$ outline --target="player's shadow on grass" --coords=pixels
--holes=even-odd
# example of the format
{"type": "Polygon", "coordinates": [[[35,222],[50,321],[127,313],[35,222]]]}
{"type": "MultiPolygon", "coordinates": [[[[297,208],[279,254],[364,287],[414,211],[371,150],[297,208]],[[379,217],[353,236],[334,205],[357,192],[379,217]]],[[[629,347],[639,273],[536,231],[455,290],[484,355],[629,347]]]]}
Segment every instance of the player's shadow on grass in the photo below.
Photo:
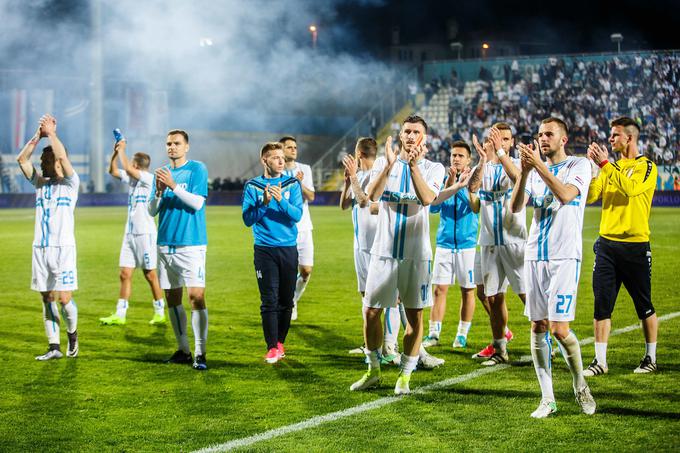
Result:
{"type": "Polygon", "coordinates": [[[535,398],[537,394],[540,394],[540,390],[529,390],[525,391],[502,389],[494,389],[482,388],[478,389],[464,388],[463,388],[456,385],[442,389],[434,390],[430,392],[418,395],[419,399],[431,399],[436,400],[437,398],[436,394],[440,393],[452,394],[469,397],[480,397],[480,399],[488,399],[489,397],[498,398],[535,398]]]}
{"type": "Polygon", "coordinates": [[[148,330],[150,330],[151,334],[147,336],[136,335],[134,330],[130,329],[125,329],[124,334],[124,338],[128,343],[137,344],[142,344],[152,346],[158,346],[165,345],[169,342],[166,339],[167,325],[161,325],[159,326],[154,326],[148,330]]]}
{"type": "Polygon", "coordinates": [[[313,324],[296,323],[290,328],[294,339],[300,340],[316,352],[314,354],[327,358],[332,356],[334,367],[351,369],[355,369],[357,364],[362,361],[356,358],[364,356],[348,355],[348,344],[350,344],[348,338],[337,334],[334,330],[313,324]]]}
{"type": "Polygon", "coordinates": [[[674,420],[680,420],[680,412],[665,412],[653,410],[645,410],[621,407],[608,407],[599,405],[597,412],[600,414],[607,414],[621,416],[625,416],[645,418],[652,418],[674,420]]]}

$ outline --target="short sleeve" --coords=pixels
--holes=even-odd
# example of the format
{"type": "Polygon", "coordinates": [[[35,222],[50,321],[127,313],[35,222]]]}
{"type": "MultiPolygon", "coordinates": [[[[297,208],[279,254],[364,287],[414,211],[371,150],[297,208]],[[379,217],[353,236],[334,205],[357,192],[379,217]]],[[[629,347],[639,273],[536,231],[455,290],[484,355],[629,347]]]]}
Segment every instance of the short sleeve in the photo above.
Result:
{"type": "Polygon", "coordinates": [[[303,184],[308,190],[315,191],[312,172],[311,167],[308,165],[303,165],[305,166],[300,166],[302,167],[303,177],[303,184]]]}
{"type": "Polygon", "coordinates": [[[78,175],[74,170],[73,174],[67,177],[64,177],[64,181],[65,181],[67,186],[77,193],[79,188],[80,182],[80,180],[78,175]]]}
{"type": "Polygon", "coordinates": [[[201,162],[196,162],[196,166],[193,170],[193,174],[191,178],[191,185],[190,192],[204,197],[208,197],[208,172],[206,166],[201,162]]]}
{"type": "Polygon", "coordinates": [[[445,169],[443,165],[439,163],[435,163],[430,169],[426,177],[426,182],[429,188],[434,192],[436,197],[438,195],[442,187],[445,174],[445,169]]]}
{"type": "Polygon", "coordinates": [[[140,174],[139,183],[147,187],[152,187],[154,180],[154,174],[153,176],[150,172],[144,171],[140,171],[140,174]]]}
{"type": "Polygon", "coordinates": [[[121,170],[119,171],[120,179],[121,181],[126,184],[129,184],[130,180],[130,178],[128,174],[125,170],[121,170]]]}
{"type": "Polygon", "coordinates": [[[586,196],[588,191],[589,185],[592,178],[592,171],[587,159],[583,158],[578,158],[578,159],[569,170],[567,177],[564,182],[566,184],[570,184],[576,187],[581,195],[586,196]]]}
{"type": "Polygon", "coordinates": [[[386,164],[386,161],[384,157],[380,157],[375,160],[373,167],[370,171],[369,182],[369,183],[376,179],[380,173],[384,168],[386,164]]]}

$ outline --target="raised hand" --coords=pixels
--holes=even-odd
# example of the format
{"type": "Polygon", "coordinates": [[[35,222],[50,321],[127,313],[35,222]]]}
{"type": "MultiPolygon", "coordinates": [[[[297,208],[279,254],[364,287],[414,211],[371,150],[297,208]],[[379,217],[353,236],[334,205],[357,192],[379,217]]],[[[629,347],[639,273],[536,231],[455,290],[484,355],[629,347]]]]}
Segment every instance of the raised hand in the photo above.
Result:
{"type": "Polygon", "coordinates": [[[460,174],[458,181],[457,180],[456,185],[458,188],[462,188],[466,186],[467,186],[472,176],[473,172],[471,168],[467,167],[460,174]]]}
{"type": "Polygon", "coordinates": [[[492,127],[489,131],[489,133],[488,138],[491,143],[493,145],[494,151],[493,149],[494,152],[502,149],[502,137],[501,133],[499,129],[495,127],[492,127]]]}
{"type": "Polygon", "coordinates": [[[304,173],[301,171],[297,171],[295,175],[295,178],[302,182],[304,177],[304,173]]]}
{"type": "Polygon", "coordinates": [[[269,188],[270,190],[270,186],[271,185],[267,184],[264,190],[263,197],[263,203],[266,207],[270,202],[272,197],[269,188]]]}
{"type": "Polygon", "coordinates": [[[476,135],[473,134],[473,144],[476,150],[480,157],[480,164],[485,164],[488,160],[488,156],[486,151],[483,146],[482,146],[478,140],[476,135]]]}
{"type": "Polygon", "coordinates": [[[279,185],[274,186],[270,186],[269,189],[271,196],[278,202],[282,201],[281,183],[277,184],[279,185]]]}
{"type": "Polygon", "coordinates": [[[455,167],[451,166],[448,170],[448,178],[446,179],[445,188],[451,187],[456,181],[457,171],[455,167]]]}
{"type": "Polygon", "coordinates": [[[125,152],[126,148],[126,142],[125,140],[121,140],[117,142],[116,142],[114,146],[114,155],[116,155],[122,152],[123,153],[125,152]]]}
{"type": "Polygon", "coordinates": [[[396,162],[397,157],[396,153],[393,148],[392,141],[392,137],[388,136],[385,143],[385,157],[387,162],[387,166],[390,167],[396,162]]]}
{"type": "Polygon", "coordinates": [[[533,146],[532,144],[526,145],[522,143],[518,144],[519,152],[520,152],[521,166],[522,171],[526,173],[532,169],[536,167],[542,163],[540,156],[539,147],[538,143],[535,140],[533,146]]]}
{"type": "Polygon", "coordinates": [[[349,154],[344,157],[342,162],[344,166],[345,170],[345,174],[346,178],[355,177],[357,172],[358,166],[357,162],[352,155],[349,154]]]}
{"type": "Polygon", "coordinates": [[[600,145],[592,141],[588,148],[587,154],[588,158],[592,160],[595,164],[599,166],[602,162],[608,159],[608,152],[606,147],[600,145]]]}
{"type": "Polygon", "coordinates": [[[40,119],[40,125],[41,137],[47,136],[51,134],[56,134],[57,123],[55,118],[49,114],[44,114],[40,119]]]}
{"type": "Polygon", "coordinates": [[[176,187],[176,183],[173,178],[171,172],[166,168],[163,167],[156,170],[155,173],[157,184],[157,191],[158,189],[158,182],[162,183],[162,191],[166,186],[172,190],[176,187]]]}

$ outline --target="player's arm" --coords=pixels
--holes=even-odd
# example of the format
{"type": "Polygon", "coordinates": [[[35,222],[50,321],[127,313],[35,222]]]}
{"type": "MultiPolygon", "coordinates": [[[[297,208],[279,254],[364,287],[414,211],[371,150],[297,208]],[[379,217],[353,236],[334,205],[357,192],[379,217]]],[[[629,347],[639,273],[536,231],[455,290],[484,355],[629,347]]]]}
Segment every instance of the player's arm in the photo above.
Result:
{"type": "Polygon", "coordinates": [[[272,197],[277,200],[278,204],[277,204],[279,211],[285,214],[295,223],[299,222],[302,217],[303,209],[303,194],[302,196],[303,189],[302,184],[296,183],[291,186],[289,199],[286,199],[282,194],[280,185],[272,187],[272,197]]]}
{"type": "Polygon", "coordinates": [[[588,194],[587,201],[588,205],[597,201],[601,198],[604,185],[606,178],[606,176],[602,171],[598,176],[592,179],[590,184],[588,194]]]}
{"type": "Polygon", "coordinates": [[[505,151],[502,146],[502,136],[499,129],[492,127],[489,132],[489,140],[493,146],[493,150],[495,151],[504,170],[512,182],[515,183],[516,179],[520,176],[520,170],[514,163],[509,155],[505,151]]]}
{"type": "Polygon", "coordinates": [[[482,181],[483,176],[484,168],[487,162],[487,151],[479,142],[476,136],[477,135],[473,135],[473,143],[478,153],[479,157],[479,161],[477,165],[473,170],[470,180],[468,184],[468,189],[470,193],[476,192],[480,189],[482,181]]]}
{"type": "Polygon", "coordinates": [[[172,176],[171,172],[165,167],[156,170],[156,178],[166,187],[173,191],[174,194],[187,206],[196,212],[204,206],[207,193],[207,171],[201,170],[202,174],[196,175],[195,179],[198,181],[189,191],[178,185],[172,176]],[[203,193],[193,193],[200,190],[203,193]],[[205,188],[199,187],[205,185],[205,188]]]}
{"type": "Polygon", "coordinates": [[[56,119],[48,114],[41,117],[41,128],[50,142],[55,158],[55,160],[60,162],[65,177],[71,177],[74,173],[73,167],[67,155],[65,147],[58,137],[56,131],[56,119]]]}
{"type": "Polygon", "coordinates": [[[470,192],[469,193],[470,206],[473,213],[478,214],[480,211],[481,205],[479,197],[475,194],[470,192]]]}
{"type": "Polygon", "coordinates": [[[162,195],[165,187],[155,176],[155,171],[154,173],[152,186],[155,190],[151,192],[151,198],[150,198],[147,210],[152,217],[157,215],[160,209],[163,199],[162,195]]]}
{"type": "Polygon", "coordinates": [[[453,196],[463,188],[467,186],[472,175],[472,170],[468,168],[463,171],[456,182],[456,171],[452,166],[449,170],[449,176],[446,181],[445,188],[440,191],[436,198],[432,201],[432,206],[437,206],[453,196]]]}
{"type": "MultiPolygon", "coordinates": [[[[569,183],[564,183],[555,176],[541,160],[538,143],[534,141],[534,146],[528,146],[520,143],[519,147],[522,161],[522,171],[525,171],[525,165],[534,169],[556,199],[563,205],[570,203],[580,192],[578,188],[574,185],[569,183]]],[[[521,194],[513,192],[513,196],[519,197],[521,194]]]]}
{"type": "Polygon", "coordinates": [[[264,215],[267,208],[265,204],[259,201],[257,189],[253,184],[246,183],[243,194],[242,205],[242,218],[246,226],[249,227],[258,222],[264,215]]]}
{"type": "Polygon", "coordinates": [[[352,201],[351,184],[349,178],[345,175],[343,186],[341,193],[339,206],[343,210],[345,210],[352,206],[352,201]]]}
{"type": "Polygon", "coordinates": [[[111,155],[109,163],[108,173],[112,176],[118,179],[121,179],[121,174],[116,162],[118,157],[118,149],[114,145],[114,149],[111,155]]]}
{"type": "Polygon", "coordinates": [[[601,171],[618,190],[627,197],[633,197],[641,194],[655,187],[657,178],[657,168],[651,161],[645,160],[646,165],[636,164],[630,177],[623,173],[618,165],[607,161],[608,154],[606,149],[593,142],[588,149],[588,157],[600,167],[601,171]]]}
{"type": "Polygon", "coordinates": [[[297,171],[296,177],[299,181],[301,186],[303,199],[309,202],[313,202],[315,198],[315,193],[313,185],[313,179],[311,173],[306,173],[307,167],[303,167],[306,171],[297,171]]]}
{"type": "Polygon", "coordinates": [[[515,181],[515,182],[511,196],[511,211],[515,213],[519,212],[526,206],[528,199],[526,192],[526,186],[530,170],[531,169],[525,170],[524,165],[522,169],[519,176],[515,181]]]}
{"type": "Polygon", "coordinates": [[[115,148],[117,151],[120,161],[122,169],[132,178],[137,180],[141,180],[141,172],[137,169],[132,166],[126,154],[126,146],[127,144],[126,140],[121,140],[116,143],[115,148]]]}
{"type": "Polygon", "coordinates": [[[371,179],[366,191],[369,198],[373,203],[379,201],[385,189],[389,175],[397,158],[395,151],[392,146],[392,136],[386,138],[385,147],[385,164],[381,169],[377,168],[375,164],[371,172],[371,179]]]}
{"type": "Polygon", "coordinates": [[[24,176],[30,181],[38,171],[36,169],[32,163],[31,157],[35,149],[41,138],[41,128],[39,127],[34,135],[24,146],[21,150],[16,159],[24,176]]]}

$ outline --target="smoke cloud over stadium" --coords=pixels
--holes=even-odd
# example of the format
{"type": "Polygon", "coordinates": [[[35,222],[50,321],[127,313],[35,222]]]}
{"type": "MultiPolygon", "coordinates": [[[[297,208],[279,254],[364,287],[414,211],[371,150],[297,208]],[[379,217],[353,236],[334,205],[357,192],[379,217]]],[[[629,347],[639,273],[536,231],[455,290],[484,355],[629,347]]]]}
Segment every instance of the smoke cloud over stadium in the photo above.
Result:
{"type": "MultiPolygon", "coordinates": [[[[354,56],[361,45],[361,31],[353,29],[339,16],[338,7],[347,1],[284,0],[280,1],[256,0],[248,1],[228,0],[216,2],[144,1],[101,2],[101,40],[103,48],[103,71],[105,79],[134,81],[169,90],[182,98],[180,104],[191,105],[205,113],[231,111],[243,108],[286,113],[301,113],[310,105],[320,105],[331,99],[338,108],[350,107],[366,100],[378,83],[385,84],[394,75],[387,67],[368,58],[352,56],[341,49],[352,48],[354,56]],[[318,28],[318,40],[314,49],[309,28],[314,23],[318,28]]],[[[49,0],[0,0],[0,9],[3,25],[0,35],[0,56],[3,68],[36,70],[55,78],[53,82],[68,85],[68,77],[89,78],[91,57],[91,38],[94,29],[89,5],[78,2],[63,4],[49,0]]],[[[363,0],[362,5],[380,5],[383,1],[363,0]]]]}

